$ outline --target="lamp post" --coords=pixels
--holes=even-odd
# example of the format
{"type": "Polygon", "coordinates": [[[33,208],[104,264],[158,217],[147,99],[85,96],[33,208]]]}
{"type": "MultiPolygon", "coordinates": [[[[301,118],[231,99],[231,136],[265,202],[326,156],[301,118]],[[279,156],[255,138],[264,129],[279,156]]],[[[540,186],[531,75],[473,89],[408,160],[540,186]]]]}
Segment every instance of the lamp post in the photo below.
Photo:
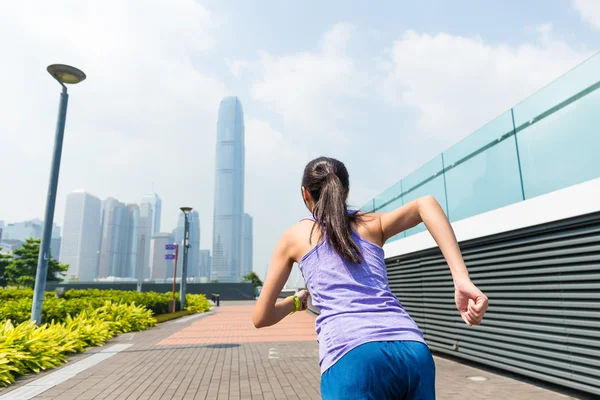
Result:
{"type": "Polygon", "coordinates": [[[43,229],[39,253],[31,315],[31,318],[38,326],[41,322],[41,314],[44,298],[46,283],[49,258],[49,249],[51,238],[55,207],[61,157],[68,100],[68,94],[65,84],[76,84],[86,79],[86,75],[79,69],[67,65],[57,64],[47,66],[47,70],[53,78],[57,80],[62,87],[56,128],[54,148],[48,190],[43,229]]]}
{"type": "Polygon", "coordinates": [[[190,212],[192,211],[192,207],[181,207],[181,210],[184,214],[185,223],[184,224],[183,254],[182,271],[181,275],[180,290],[180,305],[182,311],[185,306],[185,300],[187,281],[187,264],[188,260],[189,238],[189,221],[188,217],[190,212]]]}

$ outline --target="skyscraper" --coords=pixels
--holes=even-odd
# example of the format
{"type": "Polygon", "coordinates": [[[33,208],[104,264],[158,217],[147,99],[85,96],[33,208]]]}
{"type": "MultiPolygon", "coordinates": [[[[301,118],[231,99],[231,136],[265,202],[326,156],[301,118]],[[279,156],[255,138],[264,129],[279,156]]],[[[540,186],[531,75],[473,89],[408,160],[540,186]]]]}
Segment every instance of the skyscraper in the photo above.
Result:
{"type": "Polygon", "coordinates": [[[126,207],[126,220],[123,228],[126,236],[125,257],[123,268],[124,276],[129,277],[137,277],[136,273],[137,265],[137,260],[139,252],[139,232],[140,212],[138,204],[128,204],[126,207]]]}
{"type": "Polygon", "coordinates": [[[74,191],[67,196],[66,208],[63,226],[63,235],[61,240],[60,255],[59,259],[61,263],[68,264],[67,278],[74,276],[81,281],[93,281],[96,277],[96,271],[98,252],[98,245],[100,241],[100,217],[101,203],[100,199],[83,191],[74,191]]]}
{"type": "Polygon", "coordinates": [[[237,97],[226,97],[221,101],[218,115],[216,153],[213,240],[212,269],[213,278],[223,282],[238,282],[241,278],[241,248],[244,202],[244,168],[245,162],[244,125],[242,105],[237,97]]]}
{"type": "Polygon", "coordinates": [[[151,204],[142,202],[139,213],[138,255],[136,273],[136,279],[141,280],[150,277],[150,269],[151,259],[150,257],[151,241],[153,234],[152,228],[154,221],[154,216],[153,209],[151,204]]]}
{"type": "Polygon", "coordinates": [[[135,204],[130,204],[126,205],[113,198],[109,198],[103,202],[103,208],[100,249],[98,265],[98,277],[135,277],[139,240],[139,207],[135,204]]]}
{"type": "Polygon", "coordinates": [[[5,228],[3,235],[5,240],[18,240],[24,242],[30,238],[37,239],[41,239],[42,227],[42,221],[38,220],[28,220],[28,221],[9,223],[5,228]]]}
{"type": "Polygon", "coordinates": [[[121,225],[124,221],[124,213],[125,205],[114,198],[109,198],[103,201],[102,214],[102,220],[100,252],[99,256],[97,276],[101,278],[112,276],[119,276],[116,270],[120,267],[121,258],[123,253],[124,239],[123,241],[121,225]]]}
{"type": "MultiPolygon", "coordinates": [[[[189,227],[189,244],[190,246],[188,250],[188,277],[195,277],[199,276],[200,261],[199,257],[200,245],[200,226],[199,215],[197,211],[194,210],[189,213],[188,219],[189,227]]],[[[177,227],[174,231],[174,242],[180,244],[180,255],[177,268],[177,276],[180,277],[183,263],[183,247],[181,247],[183,243],[185,227],[185,218],[182,211],[179,215],[177,227]]],[[[172,273],[168,276],[172,278],[172,273]]]]}
{"type": "Polygon", "coordinates": [[[253,268],[253,264],[252,260],[253,254],[253,220],[250,215],[245,213],[243,223],[243,230],[242,253],[242,271],[241,273],[242,277],[252,272],[253,268]]]}
{"type": "Polygon", "coordinates": [[[150,277],[150,257],[151,239],[154,234],[160,232],[161,224],[162,202],[157,193],[152,193],[143,196],[140,206],[139,244],[139,251],[138,258],[137,273],[144,278],[150,277]]]}
{"type": "Polygon", "coordinates": [[[161,226],[161,219],[162,201],[156,193],[151,194],[143,195],[141,203],[142,205],[147,204],[149,205],[152,211],[153,217],[151,225],[151,232],[154,233],[160,232],[161,226]]]}
{"type": "Polygon", "coordinates": [[[209,281],[211,278],[211,259],[210,250],[201,249],[199,253],[200,264],[199,273],[198,277],[207,278],[209,281]]]}

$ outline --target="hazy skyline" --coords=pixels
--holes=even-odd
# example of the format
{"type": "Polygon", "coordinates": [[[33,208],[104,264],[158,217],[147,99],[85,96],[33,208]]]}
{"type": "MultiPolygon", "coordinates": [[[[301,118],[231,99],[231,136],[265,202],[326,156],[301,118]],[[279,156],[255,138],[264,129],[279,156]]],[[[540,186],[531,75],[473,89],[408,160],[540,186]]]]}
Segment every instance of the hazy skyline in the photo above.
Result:
{"type": "Polygon", "coordinates": [[[365,2],[261,2],[168,0],[88,3],[71,0],[48,2],[18,2],[0,7],[0,43],[11,61],[3,64],[0,130],[2,145],[3,194],[0,198],[0,221],[13,222],[43,217],[60,88],[44,69],[52,63],[69,63],[85,71],[89,79],[71,88],[55,217],[55,223],[62,224],[67,193],[81,188],[102,198],[113,197],[124,203],[138,203],[142,194],[156,191],[162,199],[162,230],[175,228],[180,206],[191,206],[198,211],[202,227],[200,248],[212,248],[215,132],[219,102],[223,96],[237,95],[244,105],[246,124],[246,170],[245,209],[254,219],[254,269],[263,277],[274,246],[284,229],[306,215],[299,191],[302,168],[311,158],[321,155],[337,157],[347,164],[351,177],[350,203],[358,207],[445,149],[593,54],[600,46],[600,2],[582,0],[485,3],[468,1],[381,2],[377,8],[365,2]]]}

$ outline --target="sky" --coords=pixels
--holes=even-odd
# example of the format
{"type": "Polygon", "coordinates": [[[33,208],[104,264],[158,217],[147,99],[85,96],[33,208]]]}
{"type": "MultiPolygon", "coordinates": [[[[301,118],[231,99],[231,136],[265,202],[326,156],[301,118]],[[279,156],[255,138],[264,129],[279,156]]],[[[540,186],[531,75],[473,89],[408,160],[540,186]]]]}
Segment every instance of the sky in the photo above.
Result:
{"type": "Polygon", "coordinates": [[[162,231],[170,231],[176,226],[178,209],[185,205],[199,210],[201,225],[201,248],[211,249],[217,110],[222,96],[237,95],[243,104],[246,130],[245,210],[254,217],[254,269],[264,278],[274,245],[286,228],[307,215],[299,193],[303,165],[321,154],[345,161],[351,176],[350,204],[358,207],[475,130],[600,50],[600,2],[593,0],[547,0],[483,2],[461,0],[383,1],[323,1],[144,0],[88,2],[73,0],[37,1],[0,3],[0,46],[4,55],[0,68],[0,221],[13,222],[44,216],[60,86],[44,71],[48,64],[66,63],[85,71],[88,80],[71,87],[55,218],[62,227],[67,193],[81,188],[101,198],[113,197],[128,203],[139,203],[143,195],[154,190],[163,199],[162,231]]]}

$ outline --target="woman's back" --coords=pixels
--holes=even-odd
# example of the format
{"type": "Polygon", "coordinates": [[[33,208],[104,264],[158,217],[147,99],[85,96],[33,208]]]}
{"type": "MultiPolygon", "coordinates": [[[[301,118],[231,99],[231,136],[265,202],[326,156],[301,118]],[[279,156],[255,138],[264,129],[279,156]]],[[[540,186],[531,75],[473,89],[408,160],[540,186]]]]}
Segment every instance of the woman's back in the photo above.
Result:
{"type": "Polygon", "coordinates": [[[430,400],[435,398],[435,366],[431,355],[416,324],[408,315],[390,290],[382,245],[390,238],[423,222],[438,244],[448,263],[455,285],[455,302],[462,318],[469,325],[479,324],[487,308],[487,298],[471,282],[453,231],[440,205],[430,196],[414,200],[392,211],[376,214],[348,213],[346,201],[350,190],[349,175],[343,163],[332,158],[320,157],[308,163],[304,171],[301,188],[302,199],[314,219],[299,222],[285,232],[275,247],[266,279],[252,319],[257,328],[271,326],[292,313],[306,309],[309,295],[320,312],[316,322],[318,335],[322,376],[321,392],[324,399],[354,398],[359,399],[409,399],[430,400]],[[290,274],[294,261],[298,263],[310,291],[302,290],[282,301],[277,300],[290,274]]]}
{"type": "MultiPolygon", "coordinates": [[[[383,250],[381,246],[357,233],[361,230],[365,236],[377,239],[379,226],[377,214],[365,217],[365,223],[356,225],[352,232],[352,237],[362,256],[362,262],[357,264],[343,258],[331,247],[325,235],[319,240],[312,240],[312,246],[298,261],[314,305],[320,313],[316,321],[316,330],[319,338],[321,371],[324,372],[349,351],[361,344],[375,341],[411,340],[424,342],[423,335],[391,291],[388,283],[383,250]]],[[[315,222],[305,220],[300,223],[297,239],[299,251],[307,249],[304,245],[315,222]]],[[[318,228],[315,236],[322,237],[321,232],[318,228]]]]}

